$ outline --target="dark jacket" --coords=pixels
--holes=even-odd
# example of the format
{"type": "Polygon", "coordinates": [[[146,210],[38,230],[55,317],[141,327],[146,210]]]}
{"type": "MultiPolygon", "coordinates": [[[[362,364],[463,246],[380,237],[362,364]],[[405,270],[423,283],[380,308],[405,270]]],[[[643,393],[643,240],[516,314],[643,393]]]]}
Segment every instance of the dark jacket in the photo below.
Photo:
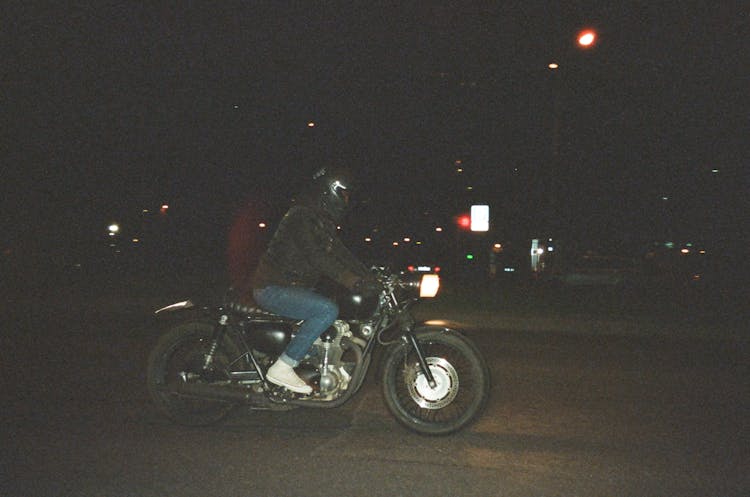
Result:
{"type": "Polygon", "coordinates": [[[368,270],[343,244],[339,238],[336,224],[317,207],[306,205],[293,205],[283,218],[256,270],[253,287],[259,289],[272,285],[285,286],[299,286],[312,289],[324,275],[352,290],[359,280],[370,278],[368,270]]]}

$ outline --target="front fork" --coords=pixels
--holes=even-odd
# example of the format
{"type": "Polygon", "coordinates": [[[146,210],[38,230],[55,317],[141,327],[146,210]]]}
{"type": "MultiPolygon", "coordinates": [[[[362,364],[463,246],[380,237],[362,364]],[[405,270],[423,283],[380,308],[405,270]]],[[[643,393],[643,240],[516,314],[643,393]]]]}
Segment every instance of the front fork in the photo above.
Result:
{"type": "Polygon", "coordinates": [[[405,335],[406,340],[410,343],[418,358],[420,366],[430,388],[436,388],[437,384],[431,371],[427,364],[422,348],[417,339],[413,331],[413,323],[407,327],[405,335]]]}

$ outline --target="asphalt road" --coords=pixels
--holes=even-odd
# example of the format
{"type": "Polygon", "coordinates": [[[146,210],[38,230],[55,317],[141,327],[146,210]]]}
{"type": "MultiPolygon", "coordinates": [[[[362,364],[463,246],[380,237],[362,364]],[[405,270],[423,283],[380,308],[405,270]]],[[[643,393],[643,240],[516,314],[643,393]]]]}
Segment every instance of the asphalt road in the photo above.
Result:
{"type": "Polygon", "coordinates": [[[451,436],[435,438],[408,433],[388,413],[381,398],[379,383],[374,378],[350,404],[335,410],[297,410],[280,414],[239,409],[226,423],[208,428],[188,428],[172,425],[152,408],[145,391],[144,360],[159,331],[141,302],[84,305],[72,296],[61,295],[54,303],[5,307],[1,333],[3,407],[0,416],[0,496],[14,496],[578,496],[744,496],[750,494],[748,341],[672,334],[597,333],[597,327],[582,321],[581,332],[570,333],[552,326],[531,328],[477,319],[469,332],[487,356],[493,378],[491,398],[485,414],[469,429],[451,436]]]}

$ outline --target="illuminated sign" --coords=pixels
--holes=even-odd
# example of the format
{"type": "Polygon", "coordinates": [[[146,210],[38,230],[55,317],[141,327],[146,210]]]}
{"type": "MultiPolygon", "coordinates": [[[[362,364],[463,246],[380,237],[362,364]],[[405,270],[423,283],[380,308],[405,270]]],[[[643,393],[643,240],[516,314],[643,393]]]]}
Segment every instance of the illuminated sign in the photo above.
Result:
{"type": "Polygon", "coordinates": [[[471,205],[471,231],[484,232],[489,230],[489,205],[471,205]]]}

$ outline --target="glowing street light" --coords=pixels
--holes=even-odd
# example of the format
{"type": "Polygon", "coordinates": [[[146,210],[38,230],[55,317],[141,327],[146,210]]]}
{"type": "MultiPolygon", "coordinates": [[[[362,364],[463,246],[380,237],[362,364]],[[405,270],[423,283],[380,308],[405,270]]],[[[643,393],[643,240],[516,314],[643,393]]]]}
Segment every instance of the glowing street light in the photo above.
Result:
{"type": "Polygon", "coordinates": [[[587,29],[580,32],[577,39],[579,45],[583,48],[590,48],[595,44],[597,36],[595,30],[587,29]]]}

